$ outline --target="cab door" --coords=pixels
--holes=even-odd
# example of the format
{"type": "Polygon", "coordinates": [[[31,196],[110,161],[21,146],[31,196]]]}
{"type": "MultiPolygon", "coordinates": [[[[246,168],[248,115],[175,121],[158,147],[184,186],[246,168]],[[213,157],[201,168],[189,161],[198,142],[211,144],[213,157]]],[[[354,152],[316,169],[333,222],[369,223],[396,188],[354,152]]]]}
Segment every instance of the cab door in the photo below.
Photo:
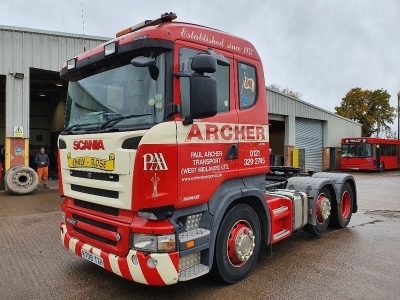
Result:
{"type": "Polygon", "coordinates": [[[261,63],[235,54],[237,78],[237,85],[235,93],[237,94],[238,101],[237,105],[239,126],[237,135],[239,142],[239,176],[242,177],[254,175],[260,175],[269,171],[269,137],[268,116],[266,96],[266,90],[264,82],[263,70],[261,63]]]}
{"type": "MultiPolygon", "coordinates": [[[[191,125],[183,125],[182,121],[190,113],[189,100],[189,78],[185,77],[175,78],[175,98],[180,100],[181,113],[176,117],[178,152],[178,207],[191,206],[207,202],[224,181],[238,177],[238,143],[235,137],[235,127],[238,123],[238,117],[235,107],[232,67],[233,55],[219,50],[213,50],[219,54],[223,55],[231,61],[231,66],[217,66],[217,72],[210,74],[205,74],[217,79],[218,112],[216,116],[193,121],[191,125]]],[[[193,73],[191,62],[194,56],[200,52],[205,52],[208,48],[195,44],[182,42],[177,44],[175,58],[180,63],[175,65],[175,72],[186,72],[193,73]]]]}

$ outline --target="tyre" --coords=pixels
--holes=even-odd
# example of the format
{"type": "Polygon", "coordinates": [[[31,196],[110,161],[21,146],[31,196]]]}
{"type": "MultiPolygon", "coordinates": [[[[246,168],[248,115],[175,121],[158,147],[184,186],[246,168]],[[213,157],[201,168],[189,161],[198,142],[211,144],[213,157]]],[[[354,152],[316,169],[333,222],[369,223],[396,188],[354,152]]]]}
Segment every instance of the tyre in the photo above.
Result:
{"type": "Polygon", "coordinates": [[[20,166],[15,166],[9,169],[6,173],[4,179],[5,185],[10,192],[14,194],[20,194],[18,195],[28,194],[35,190],[38,184],[38,176],[35,170],[27,166],[18,165],[20,166]]]}
{"type": "Polygon", "coordinates": [[[331,222],[332,226],[339,228],[345,228],[349,223],[352,215],[354,196],[353,191],[349,183],[347,181],[342,187],[340,201],[332,211],[331,222]]]}
{"type": "Polygon", "coordinates": [[[226,283],[231,284],[235,283],[247,277],[254,267],[257,261],[261,244],[261,226],[257,215],[253,209],[249,206],[244,204],[240,204],[232,208],[225,216],[222,221],[218,231],[216,240],[213,265],[211,273],[214,277],[226,283]]]}
{"type": "Polygon", "coordinates": [[[380,163],[379,172],[384,172],[385,170],[385,166],[383,162],[380,163]]]}
{"type": "Polygon", "coordinates": [[[316,236],[321,236],[325,232],[328,227],[330,221],[331,215],[331,193],[327,187],[323,187],[319,192],[318,197],[316,203],[316,225],[307,224],[304,228],[304,232],[305,231],[312,234],[316,236]]]}

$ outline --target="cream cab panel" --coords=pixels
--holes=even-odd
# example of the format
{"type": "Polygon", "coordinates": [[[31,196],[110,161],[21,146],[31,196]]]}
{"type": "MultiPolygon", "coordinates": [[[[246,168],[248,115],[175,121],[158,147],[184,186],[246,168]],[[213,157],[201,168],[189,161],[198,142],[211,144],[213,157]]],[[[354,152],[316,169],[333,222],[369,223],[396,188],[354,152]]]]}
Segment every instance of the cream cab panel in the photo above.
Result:
{"type": "Polygon", "coordinates": [[[132,189],[133,171],[136,152],[136,149],[123,149],[122,144],[126,139],[143,136],[146,131],[142,130],[129,133],[127,132],[115,132],[107,134],[64,135],[60,135],[59,139],[63,140],[66,145],[66,149],[60,149],[61,169],[64,188],[64,195],[72,198],[118,208],[130,210],[132,205],[132,189]]]}

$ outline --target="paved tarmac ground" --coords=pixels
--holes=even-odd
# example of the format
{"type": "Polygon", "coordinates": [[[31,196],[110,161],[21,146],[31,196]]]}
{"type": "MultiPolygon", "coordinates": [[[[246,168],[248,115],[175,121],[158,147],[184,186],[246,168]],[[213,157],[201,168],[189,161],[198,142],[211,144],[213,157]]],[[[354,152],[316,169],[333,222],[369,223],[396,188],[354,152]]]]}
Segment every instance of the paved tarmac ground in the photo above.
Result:
{"type": "Polygon", "coordinates": [[[234,285],[225,285],[215,281],[209,276],[167,287],[150,287],[130,282],[70,253],[61,244],[58,226],[61,218],[59,207],[62,200],[58,194],[57,181],[50,182],[50,190],[37,190],[30,195],[16,196],[0,191],[0,299],[142,299],[324,299],[400,299],[400,205],[400,171],[389,171],[384,173],[352,173],[356,179],[358,190],[359,212],[353,216],[348,228],[337,230],[330,229],[324,236],[316,239],[301,231],[285,241],[273,246],[274,255],[269,259],[263,251],[255,268],[248,278],[234,285]]]}

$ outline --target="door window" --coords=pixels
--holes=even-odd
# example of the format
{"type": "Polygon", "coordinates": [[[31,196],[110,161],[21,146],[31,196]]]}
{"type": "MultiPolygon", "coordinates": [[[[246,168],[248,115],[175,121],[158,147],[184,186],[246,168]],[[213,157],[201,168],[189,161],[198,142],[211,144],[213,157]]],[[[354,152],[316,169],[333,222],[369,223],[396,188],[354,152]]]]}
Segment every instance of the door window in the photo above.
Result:
{"type": "MultiPolygon", "coordinates": [[[[215,73],[206,73],[204,74],[213,77],[217,79],[217,113],[225,112],[229,111],[229,66],[225,66],[217,65],[217,69],[215,73]]],[[[180,77],[181,108],[181,116],[184,117],[188,116],[190,113],[190,86],[188,77],[180,77]]],[[[191,65],[193,58],[202,51],[185,48],[181,48],[179,55],[180,72],[194,73],[195,72],[191,69],[191,65]]]]}
{"type": "Polygon", "coordinates": [[[240,106],[239,104],[240,109],[246,109],[251,107],[255,104],[257,96],[257,90],[256,69],[252,66],[244,63],[238,62],[238,73],[239,79],[238,77],[239,96],[240,106]]]}

